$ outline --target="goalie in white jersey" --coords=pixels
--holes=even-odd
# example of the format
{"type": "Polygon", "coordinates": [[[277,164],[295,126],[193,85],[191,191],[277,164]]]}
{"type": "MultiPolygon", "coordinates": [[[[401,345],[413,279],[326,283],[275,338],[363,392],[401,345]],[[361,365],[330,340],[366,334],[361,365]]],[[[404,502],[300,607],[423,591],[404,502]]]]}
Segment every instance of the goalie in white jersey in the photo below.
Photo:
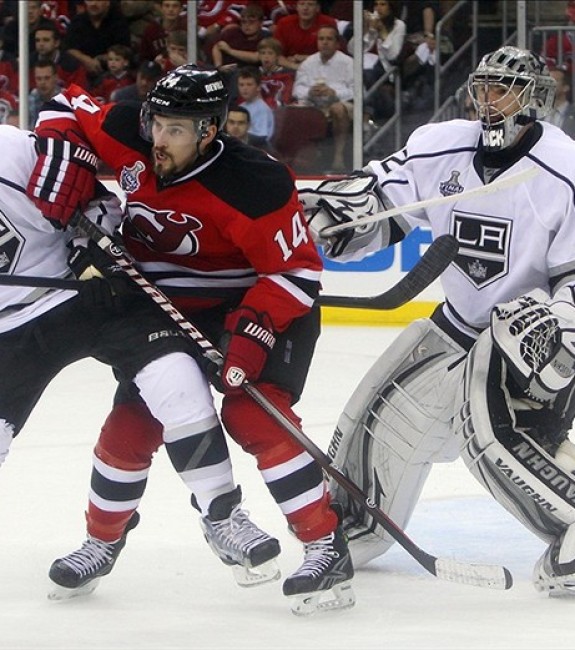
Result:
{"type": "MultiPolygon", "coordinates": [[[[574,414],[573,393],[575,370],[575,142],[558,128],[540,121],[553,106],[555,84],[542,58],[531,52],[507,46],[485,56],[469,80],[469,90],[479,117],[477,121],[456,120],[423,126],[414,132],[403,149],[384,160],[370,162],[360,175],[340,181],[328,181],[300,195],[312,228],[329,256],[346,261],[394,244],[417,226],[430,227],[434,238],[449,232],[459,240],[459,254],[441,278],[446,300],[430,317],[412,322],[368,372],[344,408],[329,449],[335,461],[402,529],[406,526],[433,463],[453,461],[460,453],[471,472],[509,512],[550,546],[534,569],[535,588],[543,591],[575,589],[575,447],[567,438],[574,414]],[[461,200],[416,210],[327,239],[321,236],[322,228],[385,209],[461,192],[461,200]],[[466,198],[465,192],[532,168],[538,171],[530,180],[498,192],[466,198]]],[[[358,566],[387,551],[394,540],[340,489],[335,497],[343,503],[354,566],[358,566]]]]}

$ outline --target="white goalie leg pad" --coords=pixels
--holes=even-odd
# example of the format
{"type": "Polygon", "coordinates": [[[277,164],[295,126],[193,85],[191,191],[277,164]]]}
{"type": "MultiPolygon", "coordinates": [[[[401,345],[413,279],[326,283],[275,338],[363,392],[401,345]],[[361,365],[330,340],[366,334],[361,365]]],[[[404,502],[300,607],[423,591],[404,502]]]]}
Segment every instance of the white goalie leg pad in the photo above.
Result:
{"type": "Polygon", "coordinates": [[[463,406],[454,424],[461,444],[461,455],[469,470],[500,504],[525,526],[549,544],[557,539],[575,519],[575,477],[521,429],[517,427],[512,399],[506,386],[507,372],[505,364],[494,347],[490,332],[486,330],[480,337],[470,353],[466,367],[465,380],[462,386],[463,406]]]}
{"type": "Polygon", "coordinates": [[[14,427],[3,419],[0,419],[0,466],[4,463],[9,452],[10,447],[13,441],[14,427]]]}
{"type": "MultiPolygon", "coordinates": [[[[453,400],[462,379],[466,352],[428,319],[420,319],[412,323],[384,353],[367,373],[349,400],[340,418],[328,452],[338,467],[371,498],[402,529],[408,522],[433,463],[454,461],[458,454],[457,441],[451,430],[452,419],[457,408],[453,400]]],[[[334,498],[344,507],[344,525],[350,541],[349,545],[354,565],[359,566],[384,553],[392,546],[394,540],[332,480],[331,488],[334,498]]]]}

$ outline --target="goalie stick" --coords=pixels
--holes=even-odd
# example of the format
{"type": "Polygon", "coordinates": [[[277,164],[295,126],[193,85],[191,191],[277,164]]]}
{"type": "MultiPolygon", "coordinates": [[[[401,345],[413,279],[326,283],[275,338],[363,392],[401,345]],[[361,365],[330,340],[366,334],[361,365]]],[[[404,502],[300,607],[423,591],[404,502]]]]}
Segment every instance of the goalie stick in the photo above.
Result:
{"type": "Polygon", "coordinates": [[[434,240],[417,264],[396,284],[388,290],[378,295],[370,297],[355,297],[332,295],[320,295],[318,300],[319,304],[324,306],[369,309],[392,310],[404,305],[418,295],[435,280],[436,280],[455,258],[457,254],[459,246],[457,239],[453,235],[444,234],[434,240]]]}
{"type": "MultiPolygon", "coordinates": [[[[333,465],[331,459],[315,445],[293,421],[254,385],[245,381],[241,388],[262,408],[292,435],[322,468],[326,474],[331,476],[419,563],[429,572],[441,579],[459,583],[498,589],[509,589],[512,584],[512,577],[507,569],[499,566],[462,563],[452,559],[435,557],[422,550],[381,510],[372,501],[364,492],[333,465]]],[[[129,256],[98,226],[78,212],[74,219],[74,224],[96,243],[105,252],[112,257],[128,276],[166,312],[192,339],[205,359],[219,368],[223,367],[223,355],[196,327],[183,316],[162,292],[149,282],[138,272],[129,256]]]]}
{"type": "MultiPolygon", "coordinates": [[[[418,262],[398,283],[382,294],[370,297],[354,297],[330,295],[319,295],[318,302],[322,306],[388,310],[396,309],[414,298],[438,277],[456,256],[458,249],[458,242],[452,235],[442,235],[432,242],[430,246],[418,262]]],[[[74,279],[49,278],[45,277],[0,274],[0,285],[42,287],[48,288],[78,290],[82,287],[83,281],[74,279]]]]}
{"type": "Polygon", "coordinates": [[[338,224],[324,228],[319,232],[320,236],[326,238],[351,228],[358,228],[368,224],[384,220],[400,214],[408,213],[430,207],[491,194],[508,188],[528,180],[539,173],[539,168],[533,166],[512,175],[475,188],[451,195],[436,197],[396,207],[373,214],[364,216],[356,220],[338,224]]]}

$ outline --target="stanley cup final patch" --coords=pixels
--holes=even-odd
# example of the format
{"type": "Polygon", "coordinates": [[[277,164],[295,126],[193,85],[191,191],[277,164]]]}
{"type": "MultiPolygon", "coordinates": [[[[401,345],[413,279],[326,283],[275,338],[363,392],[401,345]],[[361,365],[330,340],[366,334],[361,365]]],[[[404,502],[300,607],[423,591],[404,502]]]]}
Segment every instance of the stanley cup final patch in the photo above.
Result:
{"type": "Polygon", "coordinates": [[[465,189],[459,182],[459,176],[462,173],[456,170],[453,170],[449,179],[445,181],[440,182],[439,187],[439,191],[442,196],[449,196],[461,193],[465,189]]]}
{"type": "Polygon", "coordinates": [[[453,211],[453,233],[459,243],[459,252],[453,263],[477,288],[481,288],[502,277],[507,274],[509,262],[509,251],[512,226],[512,221],[500,218],[453,211]]]}

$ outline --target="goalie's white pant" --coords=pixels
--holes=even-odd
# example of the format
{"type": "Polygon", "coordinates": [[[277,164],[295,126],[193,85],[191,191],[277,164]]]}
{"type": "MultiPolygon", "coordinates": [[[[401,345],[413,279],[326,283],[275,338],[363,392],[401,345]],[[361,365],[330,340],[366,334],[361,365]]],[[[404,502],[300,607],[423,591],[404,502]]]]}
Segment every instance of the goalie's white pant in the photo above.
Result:
{"type": "MultiPolygon", "coordinates": [[[[329,451],[336,464],[373,499],[376,504],[401,528],[406,527],[433,463],[454,461],[458,455],[458,443],[452,431],[453,418],[459,407],[455,398],[463,380],[464,364],[467,352],[450,338],[429,319],[420,319],[412,323],[381,356],[358,385],[340,417],[329,451]]],[[[349,498],[346,492],[333,481],[331,487],[336,500],[342,503],[354,566],[359,566],[388,550],[395,541],[349,498]]]]}

